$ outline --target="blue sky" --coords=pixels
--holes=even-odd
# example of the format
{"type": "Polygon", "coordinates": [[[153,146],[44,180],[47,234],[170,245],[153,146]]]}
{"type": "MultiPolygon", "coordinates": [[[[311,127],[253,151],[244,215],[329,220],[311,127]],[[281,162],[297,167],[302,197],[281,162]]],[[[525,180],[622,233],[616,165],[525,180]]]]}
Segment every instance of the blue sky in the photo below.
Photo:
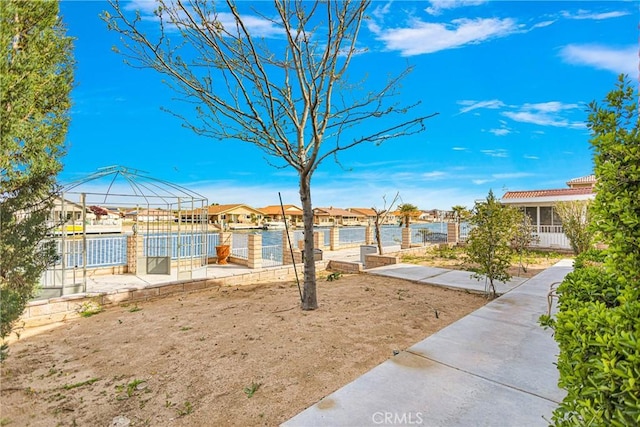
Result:
{"type": "MultiPolygon", "coordinates": [[[[366,73],[372,86],[409,64],[416,69],[403,81],[401,91],[406,102],[422,101],[417,114],[440,113],[426,122],[427,132],[378,145],[361,145],[340,155],[341,166],[327,158],[312,179],[313,207],[383,207],[383,195],[390,199],[398,191],[403,201],[425,209],[447,209],[459,204],[470,207],[492,189],[499,197],[507,190],[562,188],[569,179],[592,173],[592,153],[589,147],[586,104],[603,98],[614,86],[617,74],[626,72],[633,81],[638,81],[639,3],[630,1],[501,1],[459,0],[451,1],[374,1],[357,44],[368,51],[356,57],[350,67],[354,75],[366,73]]],[[[244,203],[259,207],[278,203],[278,191],[286,203],[300,205],[295,170],[271,167],[260,150],[247,143],[219,141],[197,136],[160,107],[180,108],[173,93],[153,71],[130,68],[111,47],[119,44],[119,34],[108,31],[99,14],[110,7],[105,1],[61,1],[61,14],[71,36],[75,38],[76,78],[64,170],[59,178],[64,184],[106,166],[120,165],[144,171],[150,175],[185,186],[206,196],[210,203],[244,203]]],[[[147,11],[149,2],[130,2],[147,11]]]]}

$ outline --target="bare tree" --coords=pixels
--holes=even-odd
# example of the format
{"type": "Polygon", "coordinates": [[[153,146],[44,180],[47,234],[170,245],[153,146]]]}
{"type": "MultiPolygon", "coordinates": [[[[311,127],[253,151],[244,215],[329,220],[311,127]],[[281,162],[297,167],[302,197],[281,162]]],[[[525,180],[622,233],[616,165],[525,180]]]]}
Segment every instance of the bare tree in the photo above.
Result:
{"type": "Polygon", "coordinates": [[[385,223],[394,206],[399,199],[399,193],[398,191],[388,207],[387,208],[386,201],[386,196],[383,196],[383,207],[380,209],[373,207],[372,208],[375,214],[374,225],[375,235],[375,239],[377,243],[378,248],[378,252],[381,256],[383,253],[382,239],[381,232],[381,225],[385,223]]]}
{"type": "MultiPolygon", "coordinates": [[[[343,151],[364,143],[378,143],[424,131],[424,121],[436,114],[402,117],[420,104],[401,105],[396,99],[400,82],[412,69],[408,67],[377,90],[362,89],[361,82],[351,84],[346,73],[353,57],[359,53],[356,43],[370,1],[298,1],[276,0],[270,5],[258,2],[237,3],[230,0],[219,2],[200,0],[158,0],[151,20],[116,0],[109,0],[114,12],[102,15],[109,28],[122,34],[124,56],[132,66],[153,69],[165,76],[167,84],[194,106],[195,116],[172,112],[195,132],[217,140],[248,141],[279,162],[275,167],[292,167],[297,171],[305,234],[304,243],[305,253],[313,253],[313,213],[311,199],[311,177],[322,161],[343,151]],[[382,117],[392,118],[393,124],[377,119],[382,117]],[[264,12],[260,12],[253,7],[258,4],[264,12]]],[[[315,266],[313,257],[304,257],[304,275],[303,310],[317,309],[315,266]]]]}

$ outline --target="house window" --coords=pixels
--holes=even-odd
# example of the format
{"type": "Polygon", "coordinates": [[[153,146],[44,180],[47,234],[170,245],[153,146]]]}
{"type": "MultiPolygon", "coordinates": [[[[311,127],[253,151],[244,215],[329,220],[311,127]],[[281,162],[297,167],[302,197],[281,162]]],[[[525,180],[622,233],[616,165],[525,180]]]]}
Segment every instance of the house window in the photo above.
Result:
{"type": "Polygon", "coordinates": [[[526,207],[525,210],[526,215],[529,217],[532,225],[537,225],[538,221],[538,218],[537,207],[526,207]]]}
{"type": "Polygon", "coordinates": [[[540,225],[553,225],[552,207],[540,207],[540,225]]]}

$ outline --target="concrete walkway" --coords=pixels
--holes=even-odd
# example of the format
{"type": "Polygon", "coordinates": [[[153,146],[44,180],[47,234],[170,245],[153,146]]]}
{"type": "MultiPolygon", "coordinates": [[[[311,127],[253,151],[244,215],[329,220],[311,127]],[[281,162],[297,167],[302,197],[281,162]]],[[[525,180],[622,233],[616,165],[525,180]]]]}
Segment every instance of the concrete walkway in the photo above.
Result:
{"type": "MultiPolygon", "coordinates": [[[[571,260],[560,262],[529,280],[509,287],[504,295],[435,334],[393,357],[286,422],[282,426],[374,426],[385,425],[460,426],[548,426],[553,410],[565,395],[557,386],[558,374],[554,364],[558,350],[549,330],[545,331],[537,323],[539,316],[547,311],[547,294],[550,284],[561,280],[572,268],[571,260]]],[[[375,269],[374,274],[388,275],[426,283],[437,280],[441,286],[459,287],[464,277],[428,267],[396,265],[375,269]]]]}

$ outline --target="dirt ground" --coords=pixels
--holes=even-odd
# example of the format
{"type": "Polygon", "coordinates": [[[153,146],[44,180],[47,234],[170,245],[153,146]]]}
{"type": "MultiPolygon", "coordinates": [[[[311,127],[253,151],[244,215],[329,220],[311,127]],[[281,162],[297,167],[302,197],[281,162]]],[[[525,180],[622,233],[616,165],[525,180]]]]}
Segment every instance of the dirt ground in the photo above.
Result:
{"type": "Polygon", "coordinates": [[[400,280],[360,274],[343,276],[335,281],[318,280],[319,309],[311,312],[300,311],[298,289],[294,282],[225,287],[133,305],[113,307],[90,317],[70,320],[47,332],[21,339],[10,345],[10,355],[2,365],[0,426],[107,426],[118,416],[126,417],[134,426],[276,426],[391,357],[394,351],[405,349],[486,303],[485,297],[400,280]]]}
{"type": "MultiPolygon", "coordinates": [[[[394,351],[405,349],[485,304],[487,300],[482,296],[394,279],[361,274],[343,276],[333,282],[318,278],[319,309],[312,312],[300,311],[297,286],[294,282],[257,284],[238,287],[224,287],[132,305],[113,307],[92,316],[68,321],[54,329],[22,339],[10,345],[10,356],[1,366],[1,402],[0,426],[108,426],[118,416],[125,417],[134,426],[276,426],[393,356],[394,351]]],[[[402,262],[458,269],[471,268],[460,250],[436,249],[420,257],[403,257],[402,262]]],[[[531,277],[567,255],[542,253],[528,256],[526,274],[514,264],[511,273],[523,277],[531,277]]]]}

